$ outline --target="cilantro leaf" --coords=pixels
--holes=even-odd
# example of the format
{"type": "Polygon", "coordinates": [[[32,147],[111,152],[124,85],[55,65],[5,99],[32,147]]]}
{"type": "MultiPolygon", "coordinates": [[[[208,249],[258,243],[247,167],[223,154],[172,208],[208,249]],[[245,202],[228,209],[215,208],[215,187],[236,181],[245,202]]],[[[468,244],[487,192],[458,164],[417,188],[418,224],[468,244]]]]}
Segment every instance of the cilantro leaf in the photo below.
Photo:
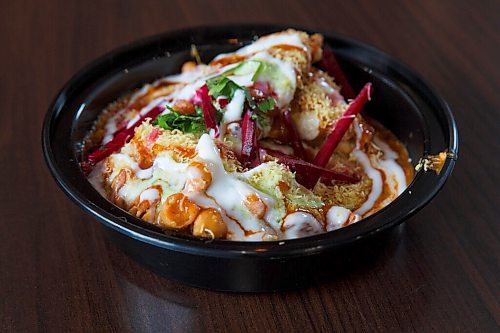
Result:
{"type": "Polygon", "coordinates": [[[251,118],[256,121],[259,126],[259,127],[263,128],[268,126],[269,124],[269,117],[265,115],[268,111],[273,110],[276,106],[276,102],[274,98],[270,97],[267,97],[269,98],[263,100],[256,104],[254,101],[253,112],[251,118]]]}
{"type": "Polygon", "coordinates": [[[255,121],[256,121],[260,128],[264,128],[268,126],[269,126],[269,119],[261,112],[255,112],[251,115],[251,119],[255,121]]]}
{"type": "Polygon", "coordinates": [[[203,117],[203,111],[202,107],[198,106],[199,105],[194,105],[195,111],[195,115],[198,116],[203,117]]]}
{"type": "MultiPolygon", "coordinates": [[[[231,100],[235,94],[236,90],[240,89],[244,92],[246,103],[250,110],[252,110],[252,119],[256,121],[261,128],[269,126],[269,118],[266,113],[276,108],[276,101],[272,96],[258,102],[255,99],[251,94],[249,87],[242,87],[226,76],[231,74],[240,75],[252,74],[252,81],[255,81],[258,76],[270,66],[262,61],[249,60],[241,63],[235,67],[219,75],[206,80],[209,95],[214,99],[222,96],[231,100]]],[[[220,110],[216,110],[216,115],[218,123],[222,118],[222,113],[225,112],[225,108],[220,110]]]]}
{"type": "Polygon", "coordinates": [[[251,96],[250,91],[249,89],[245,87],[244,90],[246,100],[248,104],[251,109],[255,109],[256,107],[256,105],[253,97],[251,96]]]}
{"type": "Polygon", "coordinates": [[[208,94],[215,99],[221,96],[227,97],[231,100],[234,95],[235,91],[239,89],[244,89],[233,81],[222,75],[217,76],[207,80],[206,83],[209,90],[208,94]]]}
{"type": "Polygon", "coordinates": [[[177,112],[170,107],[166,107],[172,112],[162,115],[158,116],[153,122],[153,124],[167,130],[172,130],[176,129],[186,133],[197,133],[204,132],[206,129],[204,121],[202,109],[195,107],[195,113],[188,115],[183,115],[177,112]]]}
{"type": "Polygon", "coordinates": [[[265,112],[267,112],[274,109],[276,106],[276,102],[274,98],[270,97],[268,97],[268,98],[258,103],[257,107],[260,111],[265,112]]]}

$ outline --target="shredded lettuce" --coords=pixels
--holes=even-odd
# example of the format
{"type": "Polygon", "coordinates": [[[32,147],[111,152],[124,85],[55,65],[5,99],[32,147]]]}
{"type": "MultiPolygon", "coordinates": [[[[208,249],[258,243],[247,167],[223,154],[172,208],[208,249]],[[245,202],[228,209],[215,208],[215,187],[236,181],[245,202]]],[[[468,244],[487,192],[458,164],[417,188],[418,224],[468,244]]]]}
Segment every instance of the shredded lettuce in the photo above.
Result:
{"type": "Polygon", "coordinates": [[[247,172],[244,176],[245,181],[260,191],[272,197],[277,201],[278,207],[284,217],[286,213],[286,204],[291,204],[299,208],[320,208],[324,205],[320,197],[316,195],[296,182],[294,174],[286,167],[276,162],[267,162],[262,164],[258,167],[247,172]]]}

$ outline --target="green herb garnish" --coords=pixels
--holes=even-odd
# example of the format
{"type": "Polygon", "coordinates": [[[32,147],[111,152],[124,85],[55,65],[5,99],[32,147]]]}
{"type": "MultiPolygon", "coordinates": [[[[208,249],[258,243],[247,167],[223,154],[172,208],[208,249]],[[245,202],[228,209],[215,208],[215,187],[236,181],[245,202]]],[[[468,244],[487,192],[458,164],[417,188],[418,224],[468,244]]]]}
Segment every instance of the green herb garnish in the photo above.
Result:
{"type": "Polygon", "coordinates": [[[252,119],[256,121],[261,128],[267,127],[269,124],[269,120],[267,116],[266,115],[267,112],[273,110],[276,106],[276,102],[274,98],[270,97],[266,99],[261,101],[253,108],[254,112],[252,115],[252,119]]]}
{"type": "MultiPolygon", "coordinates": [[[[219,97],[225,97],[231,100],[238,89],[240,89],[244,92],[247,105],[252,112],[252,119],[256,121],[261,128],[268,126],[269,120],[265,113],[276,108],[276,102],[274,98],[269,97],[257,103],[250,93],[250,90],[246,87],[242,87],[227,77],[229,75],[242,75],[253,74],[252,81],[255,81],[260,74],[274,67],[264,62],[256,60],[248,60],[225,72],[206,81],[209,92],[208,93],[213,99],[217,99],[219,97]]],[[[222,109],[223,110],[217,110],[218,121],[220,121],[222,114],[226,110],[222,109]]]]}
{"type": "Polygon", "coordinates": [[[176,129],[181,131],[185,133],[197,133],[204,132],[206,129],[204,120],[203,116],[203,112],[201,108],[195,105],[195,113],[188,115],[183,115],[177,112],[173,108],[166,106],[172,112],[162,115],[158,116],[153,122],[153,124],[167,130],[172,130],[176,129]]]}
{"type": "Polygon", "coordinates": [[[274,109],[276,106],[276,102],[274,98],[270,97],[268,97],[268,98],[258,103],[257,106],[258,109],[263,112],[267,112],[274,109]]]}
{"type": "Polygon", "coordinates": [[[265,115],[260,112],[256,112],[251,115],[251,119],[256,121],[260,128],[264,128],[268,126],[269,126],[269,120],[265,115]]]}
{"type": "Polygon", "coordinates": [[[208,94],[215,99],[222,96],[231,99],[234,95],[235,91],[243,88],[237,84],[233,81],[222,75],[217,76],[207,80],[206,83],[209,90],[208,94]]]}
{"type": "MultiPolygon", "coordinates": [[[[230,100],[232,99],[236,90],[240,89],[244,92],[246,100],[251,109],[255,109],[256,107],[255,101],[253,99],[248,88],[240,86],[239,85],[222,74],[218,76],[211,78],[206,81],[207,86],[209,90],[209,94],[215,99],[219,97],[226,97],[230,100]]],[[[222,112],[225,110],[221,110],[222,112]]]]}

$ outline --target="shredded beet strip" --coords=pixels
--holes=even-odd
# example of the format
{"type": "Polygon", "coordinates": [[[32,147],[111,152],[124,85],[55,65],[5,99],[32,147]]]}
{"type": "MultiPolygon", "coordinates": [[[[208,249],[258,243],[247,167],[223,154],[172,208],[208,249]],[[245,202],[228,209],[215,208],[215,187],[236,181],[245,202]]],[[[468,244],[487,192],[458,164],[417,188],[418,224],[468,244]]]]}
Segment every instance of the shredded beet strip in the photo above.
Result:
{"type": "Polygon", "coordinates": [[[105,144],[101,146],[88,155],[86,162],[82,163],[82,169],[87,172],[89,169],[124,146],[134,134],[135,128],[139,126],[146,118],[156,119],[157,116],[164,111],[164,106],[157,105],[149,111],[144,115],[139,118],[132,126],[124,128],[116,132],[112,140],[105,144]]]}
{"type": "Polygon", "coordinates": [[[372,87],[371,83],[367,83],[358,95],[343,114],[337,121],[333,130],[329,135],[323,144],[313,161],[313,164],[322,167],[326,166],[331,156],[348,129],[355,117],[361,110],[365,104],[370,98],[372,87]]]}
{"type": "Polygon", "coordinates": [[[356,94],[343,72],[331,48],[325,46],[323,51],[323,55],[318,65],[320,69],[326,72],[335,79],[335,80],[341,87],[341,94],[347,99],[355,99],[356,94]]]}
{"type": "Polygon", "coordinates": [[[217,138],[219,135],[219,127],[218,129],[215,113],[215,109],[212,104],[211,99],[208,93],[209,91],[206,84],[196,90],[194,98],[194,104],[201,106],[203,110],[203,114],[206,128],[209,129],[214,129],[215,133],[214,136],[217,138]]]}
{"type": "Polygon", "coordinates": [[[306,155],[300,139],[295,127],[291,114],[291,110],[287,109],[283,114],[284,124],[287,130],[289,139],[291,140],[291,144],[294,152],[294,155],[303,160],[306,160],[306,155]]]}
{"type": "Polygon", "coordinates": [[[260,160],[259,151],[257,140],[256,126],[255,122],[252,118],[252,114],[250,110],[246,110],[243,118],[241,127],[242,131],[242,140],[241,157],[243,162],[248,165],[255,166],[260,164],[260,160]]]}
{"type": "Polygon", "coordinates": [[[313,188],[318,180],[314,180],[310,175],[317,175],[318,179],[323,178],[330,181],[333,180],[349,183],[355,183],[360,181],[360,176],[354,173],[336,171],[317,166],[313,164],[293,156],[291,156],[275,150],[264,148],[260,148],[259,150],[262,159],[265,155],[269,155],[278,158],[278,163],[286,165],[292,170],[296,172],[296,178],[299,183],[308,188],[313,188]]]}

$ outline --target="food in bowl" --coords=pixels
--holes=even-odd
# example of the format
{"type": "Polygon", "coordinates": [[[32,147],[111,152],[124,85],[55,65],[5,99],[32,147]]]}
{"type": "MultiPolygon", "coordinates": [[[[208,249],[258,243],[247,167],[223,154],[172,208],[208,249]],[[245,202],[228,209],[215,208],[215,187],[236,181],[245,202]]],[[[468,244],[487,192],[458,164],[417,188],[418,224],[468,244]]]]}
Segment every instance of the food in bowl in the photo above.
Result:
{"type": "Polygon", "coordinates": [[[322,47],[322,35],[311,35],[295,30],[287,30],[262,37],[235,52],[219,55],[207,64],[186,62],[180,74],[164,77],[132,93],[127,93],[104,110],[86,139],[82,168],[95,188],[110,201],[143,220],[165,229],[173,229],[200,237],[247,241],[264,241],[299,238],[334,230],[359,221],[383,208],[402,193],[413,177],[413,170],[405,147],[392,133],[376,122],[359,114],[365,103],[369,101],[372,91],[369,83],[356,95],[343,75],[331,50],[322,47]]]}

